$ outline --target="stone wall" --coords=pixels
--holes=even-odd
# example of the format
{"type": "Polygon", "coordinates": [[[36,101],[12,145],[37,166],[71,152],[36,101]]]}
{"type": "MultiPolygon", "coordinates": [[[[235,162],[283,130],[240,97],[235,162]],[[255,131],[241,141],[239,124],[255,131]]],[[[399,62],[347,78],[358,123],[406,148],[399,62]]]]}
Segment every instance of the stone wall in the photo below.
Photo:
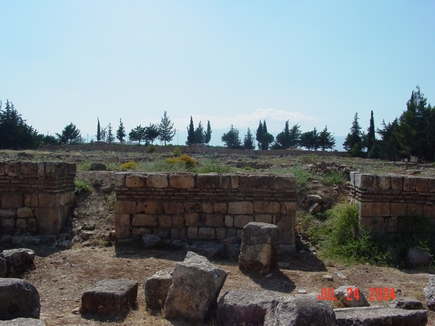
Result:
{"type": "Polygon", "coordinates": [[[115,182],[116,199],[115,208],[115,232],[118,239],[135,237],[147,234],[156,234],[163,238],[201,240],[220,240],[238,235],[241,236],[243,226],[252,221],[272,223],[278,225],[280,229],[280,244],[293,245],[295,242],[294,226],[296,206],[295,179],[293,175],[280,176],[264,175],[230,174],[123,173],[115,173],[115,182]]]}
{"type": "Polygon", "coordinates": [[[357,201],[359,206],[359,216],[362,226],[374,233],[380,234],[396,232],[400,230],[401,222],[400,224],[401,217],[411,216],[422,216],[435,220],[435,178],[431,178],[397,175],[377,175],[351,172],[350,177],[350,186],[349,193],[350,197],[357,201]]]}
{"type": "Polygon", "coordinates": [[[55,234],[59,233],[68,216],[68,212],[74,202],[74,181],[76,170],[75,164],[52,162],[35,163],[31,162],[0,162],[0,232],[13,233],[18,231],[45,234],[55,234]]]}

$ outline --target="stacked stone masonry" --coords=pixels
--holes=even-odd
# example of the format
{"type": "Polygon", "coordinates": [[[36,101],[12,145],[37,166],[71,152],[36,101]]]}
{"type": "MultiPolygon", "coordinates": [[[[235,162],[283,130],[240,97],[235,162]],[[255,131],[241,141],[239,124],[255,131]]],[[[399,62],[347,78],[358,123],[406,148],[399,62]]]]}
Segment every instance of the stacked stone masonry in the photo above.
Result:
{"type": "Polygon", "coordinates": [[[115,180],[116,201],[115,206],[115,230],[117,239],[123,239],[137,237],[147,234],[156,234],[163,238],[199,240],[219,240],[236,236],[241,236],[243,227],[250,222],[263,222],[275,224],[280,228],[280,244],[295,244],[294,228],[296,205],[295,179],[293,175],[278,176],[266,175],[231,174],[151,173],[116,173],[115,180]]]}
{"type": "Polygon", "coordinates": [[[17,231],[44,234],[58,234],[65,223],[69,212],[74,202],[74,180],[76,172],[75,164],[56,162],[43,162],[39,163],[29,162],[0,162],[0,231],[6,233],[13,233],[17,231]]]}
{"type": "Polygon", "coordinates": [[[401,230],[401,218],[406,217],[420,216],[435,220],[435,178],[420,177],[397,175],[377,175],[354,172],[350,173],[350,183],[349,196],[359,204],[359,219],[363,227],[375,234],[395,233],[401,230]]]}

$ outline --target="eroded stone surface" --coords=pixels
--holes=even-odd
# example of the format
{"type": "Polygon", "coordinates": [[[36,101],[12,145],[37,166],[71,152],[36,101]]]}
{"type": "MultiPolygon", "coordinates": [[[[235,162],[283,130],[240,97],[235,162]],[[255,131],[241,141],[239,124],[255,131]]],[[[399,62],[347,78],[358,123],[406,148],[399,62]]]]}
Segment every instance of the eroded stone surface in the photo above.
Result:
{"type": "Polygon", "coordinates": [[[34,318],[38,319],[40,316],[40,298],[37,289],[31,284],[25,280],[13,278],[0,278],[0,320],[9,320],[21,317],[28,318],[34,318]]]}

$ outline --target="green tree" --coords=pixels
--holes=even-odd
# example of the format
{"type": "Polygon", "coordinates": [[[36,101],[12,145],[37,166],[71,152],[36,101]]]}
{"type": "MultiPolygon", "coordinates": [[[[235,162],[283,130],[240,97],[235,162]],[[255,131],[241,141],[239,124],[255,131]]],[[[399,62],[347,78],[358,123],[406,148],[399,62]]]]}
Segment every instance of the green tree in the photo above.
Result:
{"type": "Polygon", "coordinates": [[[37,148],[39,141],[38,132],[33,127],[26,124],[25,120],[23,120],[21,115],[14,107],[13,103],[7,100],[4,110],[2,108],[2,104],[0,100],[0,149],[23,149],[30,148],[28,149],[37,148]]]}
{"type": "Polygon", "coordinates": [[[325,128],[319,133],[318,138],[318,144],[320,148],[324,151],[327,149],[332,149],[335,145],[335,138],[328,130],[326,125],[325,128]]]}
{"type": "Polygon", "coordinates": [[[211,140],[212,129],[211,128],[210,122],[208,119],[207,124],[207,128],[206,130],[204,143],[208,145],[211,140]]]}
{"type": "Polygon", "coordinates": [[[232,124],[229,132],[223,134],[221,139],[224,144],[227,148],[237,149],[242,147],[241,145],[241,141],[239,137],[239,133],[238,129],[235,129],[232,124]]]}
{"type": "Polygon", "coordinates": [[[363,149],[364,149],[363,139],[363,135],[361,131],[361,128],[358,121],[358,113],[355,113],[353,122],[351,127],[350,132],[346,137],[343,146],[348,152],[349,156],[356,157],[363,157],[364,155],[363,149]]]}
{"type": "Polygon", "coordinates": [[[263,126],[261,120],[259,121],[259,125],[256,132],[256,138],[259,150],[262,150],[263,136],[263,126]]]}
{"type": "Polygon", "coordinates": [[[195,136],[195,143],[198,144],[204,144],[205,142],[205,132],[203,127],[201,121],[200,121],[197,128],[196,128],[194,132],[195,136]]]}
{"type": "Polygon", "coordinates": [[[190,122],[188,127],[187,128],[188,133],[187,140],[186,144],[190,146],[191,145],[196,143],[195,140],[195,131],[194,127],[193,120],[192,116],[190,116],[190,122]]]}
{"type": "Polygon", "coordinates": [[[100,141],[101,139],[101,130],[99,118],[97,116],[97,133],[96,138],[97,136],[97,141],[100,141]]]}
{"type": "Polygon", "coordinates": [[[246,135],[244,136],[243,147],[243,148],[247,149],[251,149],[251,150],[255,149],[254,140],[255,142],[254,136],[250,130],[250,128],[248,127],[246,135]]]}
{"type": "Polygon", "coordinates": [[[145,135],[144,137],[146,144],[150,144],[149,143],[153,144],[156,138],[158,138],[159,134],[159,130],[157,125],[149,123],[151,124],[149,126],[144,128],[145,130],[145,135]]]}
{"type": "Polygon", "coordinates": [[[275,149],[286,149],[290,147],[290,136],[289,121],[288,119],[285,123],[285,126],[283,131],[276,136],[275,144],[274,144],[272,148],[275,149]]]}
{"type": "Polygon", "coordinates": [[[126,136],[126,134],[125,129],[121,118],[120,121],[119,126],[116,133],[116,137],[120,142],[122,145],[126,136]]]}
{"type": "Polygon", "coordinates": [[[132,141],[138,141],[140,147],[140,142],[145,140],[146,133],[145,135],[145,128],[140,125],[139,125],[130,131],[129,135],[129,139],[132,141]]]}
{"type": "Polygon", "coordinates": [[[258,142],[258,146],[260,150],[267,150],[269,149],[269,145],[273,142],[274,138],[270,133],[268,133],[266,121],[264,119],[263,124],[260,119],[259,125],[257,129],[256,135],[256,139],[258,142]]]}
{"type": "Polygon", "coordinates": [[[115,138],[113,134],[111,123],[109,123],[107,127],[107,141],[110,145],[115,139],[115,138]]]}
{"type": "Polygon", "coordinates": [[[371,115],[369,125],[369,127],[367,131],[367,149],[368,157],[373,157],[370,155],[374,154],[374,151],[372,152],[373,147],[376,141],[375,128],[374,118],[373,111],[371,111],[371,115]]]}
{"type": "Polygon", "coordinates": [[[380,158],[389,160],[394,161],[400,160],[402,157],[400,153],[400,144],[398,139],[399,133],[399,123],[397,118],[392,122],[387,124],[384,120],[381,125],[381,129],[377,128],[377,133],[380,135],[381,139],[378,144],[379,148],[380,158]]]}
{"type": "Polygon", "coordinates": [[[166,111],[164,111],[164,114],[159,125],[159,139],[164,142],[164,146],[174,138],[176,131],[174,128],[174,123],[172,123],[168,116],[166,111]]]}
{"type": "Polygon", "coordinates": [[[70,124],[64,127],[61,134],[56,133],[57,136],[61,144],[65,144],[70,143],[68,144],[74,143],[81,142],[81,137],[80,130],[71,122],[70,124]]]}
{"type": "Polygon", "coordinates": [[[315,128],[311,131],[309,131],[301,134],[300,141],[300,145],[303,147],[307,148],[308,150],[312,150],[312,149],[316,150],[320,147],[319,144],[319,135],[316,128],[315,128]]]}

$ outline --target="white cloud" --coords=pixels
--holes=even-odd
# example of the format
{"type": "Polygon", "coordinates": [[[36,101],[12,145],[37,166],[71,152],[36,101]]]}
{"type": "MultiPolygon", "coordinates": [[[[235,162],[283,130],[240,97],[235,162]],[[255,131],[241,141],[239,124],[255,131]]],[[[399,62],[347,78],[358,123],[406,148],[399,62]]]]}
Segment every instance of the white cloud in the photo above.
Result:
{"type": "MultiPolygon", "coordinates": [[[[231,116],[225,116],[203,115],[193,114],[192,116],[195,127],[196,127],[200,120],[205,128],[208,120],[210,122],[212,129],[229,129],[232,124],[236,128],[250,128],[252,129],[257,128],[259,121],[265,120],[269,130],[279,130],[284,128],[285,121],[289,120],[290,126],[296,123],[320,121],[315,117],[305,115],[299,112],[295,112],[273,109],[272,107],[267,109],[258,109],[249,114],[243,114],[231,116]]],[[[190,120],[190,115],[188,118],[176,119],[173,120],[177,128],[187,127],[190,120]]]]}

